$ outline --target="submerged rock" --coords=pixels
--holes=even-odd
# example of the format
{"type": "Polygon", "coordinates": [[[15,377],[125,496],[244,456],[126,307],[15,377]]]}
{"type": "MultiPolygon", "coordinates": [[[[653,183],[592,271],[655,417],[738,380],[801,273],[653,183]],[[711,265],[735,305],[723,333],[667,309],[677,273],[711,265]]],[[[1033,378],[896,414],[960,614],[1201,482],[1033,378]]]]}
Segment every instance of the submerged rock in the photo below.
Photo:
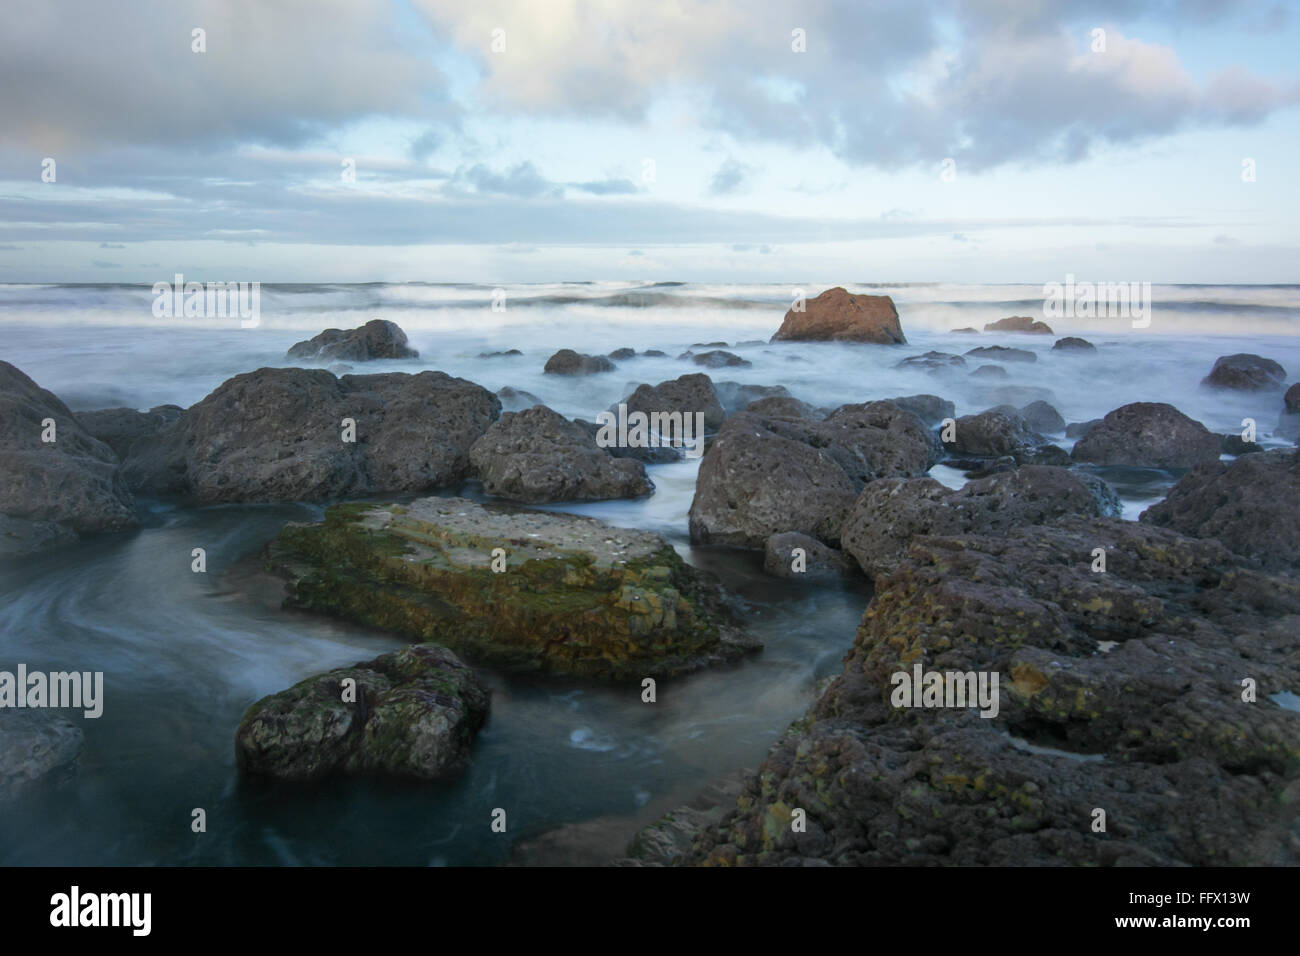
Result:
{"type": "Polygon", "coordinates": [[[979,366],[970,373],[970,378],[989,379],[1009,379],[1009,374],[1003,366],[986,364],[979,366]]]}
{"type": "Polygon", "coordinates": [[[72,540],[74,535],[124,530],[138,526],[133,497],[121,473],[117,454],[107,445],[93,436],[55,395],[41,387],[13,365],[0,361],[0,516],[6,519],[0,527],[0,554],[25,553],[72,540]]]}
{"type": "Polygon", "coordinates": [[[126,458],[132,445],[138,440],[154,436],[163,429],[177,422],[185,410],[179,406],[173,405],[163,405],[152,408],[145,412],[130,408],[112,408],[77,413],[77,419],[93,436],[108,445],[121,460],[126,458]]]}
{"type": "Polygon", "coordinates": [[[1097,352],[1096,346],[1083,338],[1068,336],[1057,340],[1053,346],[1053,351],[1092,352],[1097,352]]]}
{"type": "Polygon", "coordinates": [[[477,660],[507,668],[621,679],[682,672],[739,655],[757,646],[727,624],[716,588],[706,576],[685,564],[668,542],[656,534],[616,528],[582,516],[538,513],[502,513],[461,498],[423,498],[406,505],[345,504],[328,508],[323,522],[308,525],[290,524],[267,548],[267,564],[287,577],[287,604],[444,645],[477,660]]]}
{"type": "Polygon", "coordinates": [[[1189,418],[1171,405],[1163,403],[1132,403],[1111,411],[1076,443],[1071,453],[1073,460],[1105,465],[1124,465],[1159,468],[1189,468],[1206,461],[1217,461],[1219,457],[1219,439],[1202,424],[1189,418]]]}
{"type": "Polygon", "coordinates": [[[827,584],[839,583],[855,572],[854,562],[838,549],[831,548],[811,537],[794,531],[770,536],[764,544],[764,571],[770,575],[804,583],[827,584]],[[797,557],[794,552],[799,548],[803,554],[797,557]]]}
{"type": "Polygon", "coordinates": [[[569,349],[561,349],[552,355],[545,364],[544,373],[571,376],[593,374],[614,371],[616,366],[606,357],[581,354],[569,349]]]}
{"type": "Polygon", "coordinates": [[[833,341],[881,344],[906,344],[894,303],[888,295],[853,295],[841,287],[834,287],[805,302],[805,312],[796,312],[793,308],[787,312],[781,327],[770,341],[833,341]]]}
{"type": "Polygon", "coordinates": [[[1147,525],[1103,519],[1070,518],[1001,533],[917,538],[895,572],[878,578],[844,668],[815,705],[777,742],[726,818],[702,831],[680,863],[723,865],[1032,865],[1282,865],[1300,863],[1300,843],[1293,839],[1300,746],[1300,714],[1272,704],[1268,696],[1300,685],[1293,630],[1300,601],[1294,578],[1273,578],[1239,568],[1224,547],[1147,525]],[[897,674],[914,670],[1000,680],[988,704],[899,706],[897,674]],[[1243,702],[1242,677],[1257,681],[1258,703],[1243,702]],[[1099,546],[1108,557],[1105,574],[1092,571],[1099,546]],[[807,815],[801,833],[789,826],[796,807],[807,815]],[[1106,832],[1094,831],[1095,807],[1106,811],[1106,832]]]}
{"type": "Polygon", "coordinates": [[[266,368],[232,377],[155,436],[134,442],[123,471],[137,492],[187,496],[202,503],[323,499],[374,493],[428,491],[463,481],[470,473],[469,449],[500,414],[500,400],[473,382],[434,372],[334,376],[322,369],[266,368]],[[346,418],[354,424],[353,441],[347,441],[346,418]]]}
{"type": "Polygon", "coordinates": [[[792,397],[788,389],[781,385],[769,386],[738,383],[730,380],[713,383],[720,404],[726,414],[732,414],[746,409],[752,403],[763,398],[776,397],[792,397]]]}
{"type": "Polygon", "coordinates": [[[624,360],[634,358],[636,354],[635,350],[629,347],[623,347],[614,350],[607,355],[611,360],[624,360]]]}
{"type": "Polygon", "coordinates": [[[310,678],[253,704],[244,715],[235,737],[237,761],[244,774],[296,781],[316,780],[333,775],[381,775],[435,780],[463,770],[475,735],[488,718],[489,694],[474,673],[449,650],[436,644],[424,643],[310,678]]]}
{"type": "Polygon", "coordinates": [[[752,362],[730,352],[722,350],[713,350],[706,352],[692,355],[692,360],[695,364],[710,368],[737,367],[752,367],[752,362]]]}
{"type": "Polygon", "coordinates": [[[0,806],[46,785],[60,783],[72,773],[82,749],[84,737],[82,730],[71,721],[50,711],[30,710],[17,711],[0,708],[0,806]]]}
{"type": "Polygon", "coordinates": [[[501,404],[503,411],[519,411],[544,403],[537,396],[527,391],[509,386],[504,386],[495,393],[501,404]]]}
{"type": "Polygon", "coordinates": [[[893,368],[918,369],[931,372],[939,372],[957,368],[964,368],[966,364],[965,359],[958,355],[936,351],[930,351],[925,353],[907,358],[895,364],[893,368]]]}
{"type": "Polygon", "coordinates": [[[310,339],[293,345],[286,354],[286,359],[325,361],[367,361],[381,359],[396,359],[417,358],[419,353],[408,345],[407,336],[397,324],[387,320],[374,319],[353,330],[327,329],[310,339]]]}
{"type": "Polygon", "coordinates": [[[1286,371],[1278,362],[1250,353],[1239,353],[1217,359],[1211,371],[1201,382],[1202,386],[1219,389],[1249,391],[1279,390],[1285,386],[1286,371]]]}
{"type": "Polygon", "coordinates": [[[985,346],[975,348],[968,351],[964,355],[981,360],[992,360],[1006,362],[1023,362],[1032,363],[1038,361],[1035,353],[1025,350],[1002,346],[985,346]]]}
{"type": "Polygon", "coordinates": [[[1034,334],[1053,334],[1051,327],[1044,322],[1036,320],[1028,316],[1011,316],[984,325],[983,330],[987,332],[1008,332],[1034,334]]]}
{"type": "Polygon", "coordinates": [[[1143,512],[1139,520],[1159,527],[1168,527],[1192,536],[1215,539],[1258,566],[1270,569],[1300,568],[1300,450],[1279,449],[1245,456],[1233,462],[1206,461],[1187,473],[1168,493],[1165,499],[1143,512]]]}
{"type": "Polygon", "coordinates": [[[648,494],[654,489],[640,461],[615,457],[595,444],[588,430],[540,404],[520,412],[505,412],[469,449],[470,462],[488,494],[528,503],[631,498],[648,494]]]}

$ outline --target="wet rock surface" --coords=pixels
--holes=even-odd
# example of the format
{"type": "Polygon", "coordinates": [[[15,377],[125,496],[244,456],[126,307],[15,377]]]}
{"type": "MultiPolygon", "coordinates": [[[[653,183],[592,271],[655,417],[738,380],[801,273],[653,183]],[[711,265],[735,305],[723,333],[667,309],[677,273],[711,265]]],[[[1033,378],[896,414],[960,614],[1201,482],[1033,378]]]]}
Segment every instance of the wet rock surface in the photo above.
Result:
{"type": "Polygon", "coordinates": [[[1279,390],[1285,386],[1286,370],[1276,361],[1250,353],[1239,353],[1217,359],[1211,371],[1201,382],[1202,386],[1211,388],[1242,391],[1262,391],[1279,390]]]}
{"type": "Polygon", "coordinates": [[[344,504],[328,508],[324,521],[309,525],[290,524],[267,548],[266,563],[286,579],[286,604],[444,645],[470,658],[512,670],[543,671],[616,679],[682,672],[739,656],[757,646],[731,625],[712,579],[685,564],[668,542],[656,534],[616,528],[583,516],[491,510],[463,498],[423,498],[405,505],[344,504]],[[495,558],[506,570],[491,570],[495,558]]]}
{"type": "Polygon", "coordinates": [[[1073,460],[1105,465],[1123,465],[1172,469],[1190,468],[1204,461],[1218,461],[1220,440],[1204,426],[1165,403],[1133,403],[1111,411],[1077,442],[1071,453],[1073,460]]]}
{"type": "Polygon", "coordinates": [[[1031,334],[1053,334],[1051,327],[1044,322],[1036,320],[1029,316],[1011,316],[984,325],[983,332],[1007,332],[1031,334]]]}
{"type": "Polygon", "coordinates": [[[1294,865],[1300,861],[1300,840],[1295,839],[1300,759],[1300,715],[1268,699],[1300,682],[1300,657],[1293,638],[1300,602],[1297,581],[1243,569],[1223,546],[1154,527],[1103,519],[1068,518],[1003,534],[917,538],[896,571],[879,578],[842,673],[770,753],[724,820],[705,829],[679,863],[712,865],[1028,865],[1294,865]],[[1001,675],[996,717],[961,707],[894,707],[892,676],[920,664],[927,670],[1001,675]],[[1258,682],[1258,700],[1243,701],[1243,674],[1258,682]],[[1105,574],[1091,571],[1098,546],[1108,555],[1105,574]],[[790,826],[796,807],[807,813],[804,833],[790,826]],[[1106,831],[1094,831],[1095,808],[1105,810],[1106,831]]]}
{"type": "Polygon", "coordinates": [[[615,371],[615,365],[606,357],[581,354],[569,349],[561,349],[552,355],[547,361],[544,367],[544,373],[570,376],[594,374],[615,371]]]}
{"type": "Polygon", "coordinates": [[[47,711],[14,710],[0,708],[0,806],[46,787],[64,782],[75,772],[75,766],[83,748],[84,734],[78,726],[66,718],[47,711]]]}
{"type": "Polygon", "coordinates": [[[676,379],[664,381],[654,386],[642,384],[623,400],[629,414],[639,412],[651,416],[657,413],[678,413],[684,416],[702,413],[706,432],[712,433],[721,427],[726,415],[712,380],[705,373],[694,373],[680,376],[676,379]]]}

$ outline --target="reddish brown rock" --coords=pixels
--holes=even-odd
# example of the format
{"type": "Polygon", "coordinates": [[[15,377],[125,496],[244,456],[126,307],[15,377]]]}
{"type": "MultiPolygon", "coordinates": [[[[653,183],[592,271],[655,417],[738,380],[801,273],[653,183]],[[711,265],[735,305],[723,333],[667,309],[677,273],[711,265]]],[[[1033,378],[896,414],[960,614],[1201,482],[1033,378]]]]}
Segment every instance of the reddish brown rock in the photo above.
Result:
{"type": "Polygon", "coordinates": [[[803,313],[792,309],[786,313],[783,324],[770,341],[841,341],[891,345],[906,344],[895,305],[889,296],[860,295],[851,294],[841,287],[834,287],[807,301],[803,313]]]}

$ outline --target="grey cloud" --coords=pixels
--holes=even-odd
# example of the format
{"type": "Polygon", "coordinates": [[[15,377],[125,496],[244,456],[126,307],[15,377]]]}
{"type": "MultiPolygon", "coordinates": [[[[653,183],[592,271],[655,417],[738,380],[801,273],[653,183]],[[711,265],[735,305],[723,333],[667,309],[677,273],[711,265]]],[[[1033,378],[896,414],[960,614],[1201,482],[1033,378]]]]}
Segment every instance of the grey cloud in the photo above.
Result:
{"type": "Polygon", "coordinates": [[[625,179],[609,179],[601,181],[592,181],[580,183],[568,183],[569,187],[594,195],[609,195],[632,194],[638,192],[638,188],[631,180],[625,179]]]}
{"type": "Polygon", "coordinates": [[[751,168],[735,159],[730,157],[720,165],[711,178],[709,187],[709,191],[715,195],[723,195],[735,193],[739,190],[751,172],[751,168]]]}

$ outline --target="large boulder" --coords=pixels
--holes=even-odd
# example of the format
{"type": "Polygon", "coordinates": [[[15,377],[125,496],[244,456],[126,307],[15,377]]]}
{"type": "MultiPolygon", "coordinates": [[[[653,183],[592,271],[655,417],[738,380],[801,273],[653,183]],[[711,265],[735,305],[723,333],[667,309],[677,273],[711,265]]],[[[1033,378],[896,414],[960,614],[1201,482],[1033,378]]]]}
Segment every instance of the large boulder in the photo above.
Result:
{"type": "Polygon", "coordinates": [[[1006,532],[917,538],[895,572],[879,578],[840,676],[773,747],[723,821],[705,827],[679,862],[688,864],[906,866],[1072,865],[1217,866],[1300,864],[1295,805],[1300,757],[1300,714],[1266,699],[1300,685],[1294,632],[1300,601],[1294,582],[1239,568],[1223,546],[1147,525],[1106,519],[1068,518],[1006,532]],[[948,686],[948,694],[904,694],[917,669],[948,686]],[[961,676],[989,691],[977,702],[952,693],[961,676]],[[1259,702],[1243,704],[1244,677],[1250,677],[1259,702]],[[1093,571],[1097,547],[1108,556],[1105,572],[1093,571]],[[1105,809],[1107,830],[1097,832],[1095,808],[1105,809]],[[797,807],[804,826],[790,827],[797,807]]]}
{"type": "Polygon", "coordinates": [[[547,361],[544,367],[544,373],[571,376],[586,375],[614,371],[616,366],[606,357],[581,354],[569,349],[561,349],[552,355],[547,361]]]}
{"type": "Polygon", "coordinates": [[[133,497],[122,475],[115,452],[93,436],[57,396],[42,388],[12,364],[0,361],[0,515],[7,519],[0,526],[0,554],[20,553],[71,540],[73,535],[124,530],[138,526],[133,497]]]}
{"type": "Polygon", "coordinates": [[[230,378],[150,442],[136,441],[123,470],[138,491],[187,496],[204,503],[249,501],[316,500],[362,494],[428,491],[458,483],[470,475],[469,448],[500,415],[500,400],[479,385],[438,372],[335,376],[323,369],[263,369],[230,378]],[[351,430],[344,420],[355,423],[354,442],[345,440],[351,430]]]}
{"type": "Polygon", "coordinates": [[[1201,424],[1166,403],[1132,403],[1111,411],[1075,444],[1070,457],[1077,461],[1106,465],[1122,465],[1171,469],[1190,468],[1202,462],[1219,460],[1219,438],[1201,424]]]}
{"type": "Polygon", "coordinates": [[[380,775],[432,780],[463,770],[473,739],[489,713],[489,694],[476,675],[449,650],[436,644],[424,643],[307,679],[286,690],[259,700],[246,711],[235,736],[237,762],[246,775],[305,782],[335,775],[380,775]]]}
{"type": "Polygon", "coordinates": [[[930,394],[921,394],[887,399],[891,403],[915,415],[926,425],[932,427],[938,425],[946,418],[953,418],[955,414],[955,403],[930,394]]]}
{"type": "Polygon", "coordinates": [[[1295,383],[1286,391],[1284,398],[1284,406],[1274,433],[1277,437],[1294,442],[1300,441],[1300,383],[1295,383]]]}
{"type": "Polygon", "coordinates": [[[1060,467],[1030,465],[968,482],[960,489],[951,489],[930,478],[878,480],[866,486],[852,508],[841,533],[841,545],[870,578],[894,571],[916,536],[931,535],[1004,533],[1014,527],[1043,524],[1054,519],[1071,515],[1103,517],[1119,516],[1121,509],[1118,497],[1099,478],[1060,467]]]}
{"type": "Polygon", "coordinates": [[[1214,538],[1260,567],[1272,569],[1300,568],[1300,450],[1276,450],[1244,456],[1230,463],[1208,460],[1187,473],[1168,493],[1165,499],[1143,512],[1139,520],[1201,538],[1214,538]]]}
{"type": "Polygon", "coordinates": [[[310,339],[293,345],[288,351],[286,358],[292,360],[327,361],[367,361],[381,359],[398,359],[417,358],[419,353],[408,345],[407,336],[397,324],[387,320],[374,319],[353,330],[327,329],[310,339]]]}
{"type": "Polygon", "coordinates": [[[623,400],[628,413],[640,412],[648,416],[657,413],[679,413],[685,416],[703,412],[706,432],[713,433],[721,426],[726,416],[713,383],[704,373],[694,373],[680,376],[676,379],[662,382],[655,386],[642,384],[623,400]]]}
{"type": "Polygon", "coordinates": [[[1278,362],[1250,353],[1239,353],[1218,358],[1211,371],[1201,382],[1202,386],[1219,389],[1245,391],[1279,390],[1285,386],[1286,371],[1278,362]]]}
{"type": "Polygon", "coordinates": [[[838,542],[839,529],[855,497],[855,487],[832,455],[797,438],[785,437],[769,429],[774,422],[748,413],[740,413],[728,419],[702,460],[689,516],[690,535],[693,542],[759,549],[772,534],[789,531],[803,532],[830,544],[838,542]]]}
{"type": "Polygon", "coordinates": [[[1037,450],[1045,443],[1045,439],[1031,428],[1022,416],[1013,410],[1010,415],[1004,410],[993,409],[974,415],[963,416],[955,420],[952,434],[953,440],[945,445],[952,455],[980,458],[997,458],[1009,456],[1021,462],[1029,461],[1037,450]]]}
{"type": "Polygon", "coordinates": [[[656,534],[618,528],[577,515],[498,511],[461,498],[423,498],[404,505],[346,504],[330,507],[319,524],[290,524],[267,548],[266,561],[287,579],[287,604],[444,645],[473,659],[512,670],[543,671],[617,679],[679,673],[734,657],[757,646],[729,625],[718,589],[709,577],[685,564],[670,543],[656,534]]]}
{"type": "Polygon", "coordinates": [[[841,341],[880,344],[906,344],[896,308],[890,296],[853,295],[841,287],[834,287],[805,302],[805,311],[799,312],[792,309],[787,312],[781,327],[770,341],[841,341]]]}
{"type": "Polygon", "coordinates": [[[505,413],[470,447],[470,462],[488,494],[528,503],[625,498],[648,494],[654,489],[641,462],[630,458],[617,458],[594,444],[591,434],[581,425],[567,419],[547,407],[539,405],[523,411],[505,413]]]}
{"type": "Polygon", "coordinates": [[[1032,334],[1053,334],[1053,330],[1045,323],[1028,316],[1012,316],[983,325],[984,332],[1008,332],[1032,334]]]}
{"type": "Polygon", "coordinates": [[[752,402],[746,407],[745,411],[767,418],[807,419],[824,419],[824,412],[795,398],[786,396],[769,396],[752,402]]]}

